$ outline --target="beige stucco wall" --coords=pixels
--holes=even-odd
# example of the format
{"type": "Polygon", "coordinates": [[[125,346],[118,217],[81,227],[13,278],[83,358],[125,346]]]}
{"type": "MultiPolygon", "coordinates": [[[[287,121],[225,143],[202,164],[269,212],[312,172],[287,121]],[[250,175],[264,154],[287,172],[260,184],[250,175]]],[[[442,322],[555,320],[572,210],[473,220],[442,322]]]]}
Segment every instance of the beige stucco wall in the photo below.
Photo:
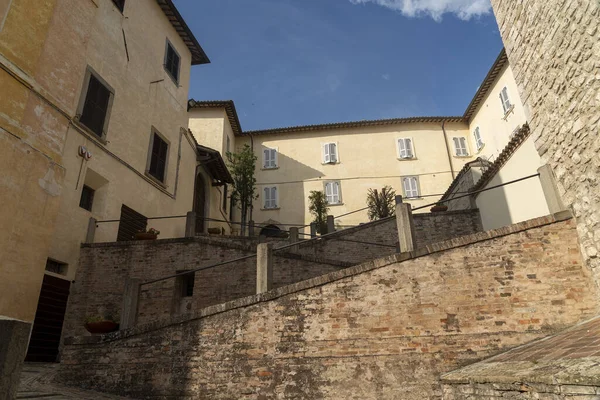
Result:
{"type": "MultiPolygon", "coordinates": [[[[254,205],[253,219],[258,223],[272,222],[303,225],[311,222],[312,218],[308,211],[308,197],[311,190],[324,190],[324,181],[339,180],[341,184],[342,205],[330,205],[330,214],[335,216],[366,207],[366,197],[368,188],[379,189],[386,185],[392,186],[398,194],[403,194],[401,178],[405,176],[419,176],[420,194],[427,195],[444,193],[452,179],[441,123],[412,123],[396,125],[353,128],[279,134],[263,134],[254,137],[254,150],[258,157],[257,180],[259,198],[254,205]],[[262,188],[271,185],[278,185],[279,199],[279,209],[263,210],[262,188]],[[397,138],[412,137],[416,158],[411,160],[398,160],[397,138]],[[336,142],[338,146],[338,164],[322,164],[322,143],[336,142]],[[265,147],[278,149],[278,169],[263,169],[263,151],[265,147]]],[[[445,125],[450,148],[452,152],[452,136],[468,136],[466,124],[450,123],[445,125]]],[[[344,226],[355,225],[368,221],[366,210],[336,220],[336,224],[344,226]]],[[[452,157],[452,163],[455,173],[473,157],[452,157]]],[[[407,200],[415,207],[434,202],[438,196],[407,200]]],[[[237,147],[250,142],[249,137],[237,137],[237,147]]]]}
{"type": "MultiPolygon", "coordinates": [[[[105,144],[76,123],[71,124],[64,149],[64,162],[66,169],[63,195],[51,247],[46,256],[68,264],[67,279],[74,279],[78,260],[79,246],[85,237],[90,216],[100,220],[119,220],[122,203],[148,217],[183,215],[192,209],[196,157],[192,140],[186,136],[187,118],[187,102],[191,61],[191,54],[156,2],[152,0],[143,0],[127,6],[123,16],[110,1],[60,1],[57,5],[46,43],[47,51],[65,53],[67,67],[58,71],[61,95],[70,115],[74,117],[80,100],[86,68],[90,67],[112,87],[114,94],[105,144]],[[169,142],[168,160],[164,185],[154,182],[146,173],[150,140],[153,127],[169,142]],[[181,56],[179,85],[175,84],[163,68],[165,48],[167,38],[181,56]],[[78,207],[84,182],[96,190],[92,212],[78,207]],[[85,146],[93,156],[87,161],[78,155],[78,146],[85,146]],[[123,32],[126,38],[129,61],[124,45],[123,32]]],[[[160,238],[179,237],[184,235],[185,218],[149,221],[147,225],[161,231],[160,238]]],[[[99,223],[94,241],[115,241],[117,236],[118,223],[99,223]]],[[[53,59],[47,59],[43,65],[52,65],[53,59]]]]}
{"type": "Polygon", "coordinates": [[[480,133],[484,142],[484,146],[480,151],[475,153],[476,156],[483,156],[489,159],[495,159],[509,142],[509,137],[514,130],[527,122],[524,106],[521,101],[514,77],[511,67],[507,64],[502,70],[491,87],[487,95],[475,112],[469,123],[469,139],[473,150],[476,151],[474,132],[477,126],[480,128],[480,133]],[[505,87],[507,87],[509,98],[514,107],[510,112],[505,115],[500,98],[500,92],[505,87]]]}
{"type": "MultiPolygon", "coordinates": [[[[533,178],[480,193],[476,199],[476,203],[480,213],[484,230],[494,229],[541,216],[548,215],[549,211],[539,178],[533,178]]],[[[533,139],[530,137],[518,148],[508,161],[485,187],[486,188],[538,173],[537,169],[543,165],[534,146],[533,139]]]]}

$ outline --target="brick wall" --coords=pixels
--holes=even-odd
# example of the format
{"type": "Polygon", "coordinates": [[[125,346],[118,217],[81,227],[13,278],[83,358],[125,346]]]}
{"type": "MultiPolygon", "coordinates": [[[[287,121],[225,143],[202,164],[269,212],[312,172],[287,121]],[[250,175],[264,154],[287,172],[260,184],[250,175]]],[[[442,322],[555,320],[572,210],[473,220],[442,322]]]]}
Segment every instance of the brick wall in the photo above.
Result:
{"type": "Polygon", "coordinates": [[[596,282],[600,282],[600,206],[600,191],[596,190],[600,174],[600,159],[597,155],[600,150],[600,80],[597,75],[600,64],[600,3],[596,0],[544,0],[512,1],[492,0],[493,8],[522,99],[529,112],[529,121],[536,147],[544,163],[551,165],[557,178],[559,190],[566,205],[571,205],[577,219],[581,245],[587,264],[593,271],[596,282]]]}
{"type": "Polygon", "coordinates": [[[272,291],[203,310],[187,320],[163,321],[106,336],[73,338],[67,341],[57,379],[61,383],[108,391],[140,398],[281,399],[393,399],[416,400],[441,398],[440,374],[558,330],[597,312],[594,290],[583,267],[573,220],[563,213],[433,245],[415,252],[391,256],[272,291]]]}
{"type": "MultiPolygon", "coordinates": [[[[306,243],[300,246],[300,253],[321,257],[332,258],[354,263],[359,263],[395,253],[398,240],[396,218],[394,217],[372,222],[343,230],[336,234],[315,242],[306,243]],[[353,241],[360,241],[381,244],[361,244],[353,241]]],[[[465,210],[455,212],[413,214],[417,247],[423,247],[430,244],[482,231],[480,216],[478,210],[465,210]]]]}
{"type": "MultiPolygon", "coordinates": [[[[83,245],[76,280],[72,287],[65,321],[64,336],[84,333],[83,322],[86,316],[102,314],[115,315],[120,314],[125,282],[129,278],[139,278],[146,281],[171,275],[183,270],[190,270],[256,253],[256,247],[224,242],[222,238],[199,238],[110,243],[83,245]]],[[[201,271],[195,273],[193,298],[175,301],[175,278],[143,286],[141,291],[138,323],[148,322],[180,312],[186,312],[221,303],[256,293],[256,257],[201,271]]],[[[276,253],[274,265],[274,288],[336,271],[350,265],[346,263],[315,259],[309,256],[276,253]]]]}

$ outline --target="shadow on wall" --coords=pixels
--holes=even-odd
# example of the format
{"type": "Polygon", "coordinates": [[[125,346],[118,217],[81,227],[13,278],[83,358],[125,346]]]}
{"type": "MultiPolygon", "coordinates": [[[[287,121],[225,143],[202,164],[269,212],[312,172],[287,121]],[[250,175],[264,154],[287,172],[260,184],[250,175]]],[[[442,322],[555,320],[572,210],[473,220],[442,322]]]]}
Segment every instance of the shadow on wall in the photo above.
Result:
{"type": "MultiPolygon", "coordinates": [[[[311,180],[316,188],[310,190],[324,190],[323,183],[318,181],[326,178],[324,173],[283,154],[278,152],[278,169],[271,171],[264,169],[258,171],[257,183],[258,197],[254,204],[254,220],[260,224],[268,224],[270,220],[279,222],[283,224],[296,224],[303,225],[307,217],[309,189],[305,189],[304,181],[311,180]],[[282,209],[264,210],[264,186],[278,186],[278,205],[282,209]]],[[[259,154],[258,169],[262,167],[262,155],[259,154]]],[[[285,226],[279,227],[288,230],[285,226]]]]}
{"type": "MultiPolygon", "coordinates": [[[[501,187],[480,193],[476,199],[477,204],[480,212],[483,228],[485,230],[493,229],[512,224],[513,221],[509,207],[505,187],[501,187]]],[[[527,201],[527,199],[523,199],[523,201],[527,201]]]]}

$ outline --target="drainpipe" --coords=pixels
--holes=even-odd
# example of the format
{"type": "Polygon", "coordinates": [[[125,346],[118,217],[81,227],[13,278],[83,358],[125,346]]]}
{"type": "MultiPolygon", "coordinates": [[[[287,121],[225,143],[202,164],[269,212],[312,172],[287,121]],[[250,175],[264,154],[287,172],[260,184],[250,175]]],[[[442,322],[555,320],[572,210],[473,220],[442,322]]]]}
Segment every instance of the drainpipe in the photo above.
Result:
{"type": "Polygon", "coordinates": [[[455,178],[455,174],[452,162],[452,160],[449,146],[447,134],[445,130],[445,125],[446,121],[444,120],[442,123],[442,129],[446,147],[449,164],[452,177],[452,180],[456,179],[455,178]]]}
{"type": "MultiPolygon", "coordinates": [[[[251,203],[249,219],[247,222],[252,221],[253,221],[253,206],[251,203]]],[[[252,134],[249,134],[251,143],[251,149],[254,154],[254,147],[253,138],[252,134]]]]}

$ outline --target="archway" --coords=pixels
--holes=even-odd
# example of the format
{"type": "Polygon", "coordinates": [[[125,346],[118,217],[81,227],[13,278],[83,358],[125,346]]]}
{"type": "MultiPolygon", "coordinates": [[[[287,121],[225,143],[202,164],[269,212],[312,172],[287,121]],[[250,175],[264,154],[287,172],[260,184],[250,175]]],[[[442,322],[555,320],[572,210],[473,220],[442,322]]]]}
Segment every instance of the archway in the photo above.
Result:
{"type": "Polygon", "coordinates": [[[282,233],[281,229],[277,226],[273,224],[272,224],[265,226],[261,229],[260,234],[261,236],[272,237],[280,237],[281,233],[282,233]]]}
{"type": "Polygon", "coordinates": [[[193,209],[197,216],[195,225],[195,229],[196,233],[204,233],[206,225],[205,221],[207,204],[207,193],[206,182],[201,173],[198,173],[195,182],[194,200],[193,209]]]}

